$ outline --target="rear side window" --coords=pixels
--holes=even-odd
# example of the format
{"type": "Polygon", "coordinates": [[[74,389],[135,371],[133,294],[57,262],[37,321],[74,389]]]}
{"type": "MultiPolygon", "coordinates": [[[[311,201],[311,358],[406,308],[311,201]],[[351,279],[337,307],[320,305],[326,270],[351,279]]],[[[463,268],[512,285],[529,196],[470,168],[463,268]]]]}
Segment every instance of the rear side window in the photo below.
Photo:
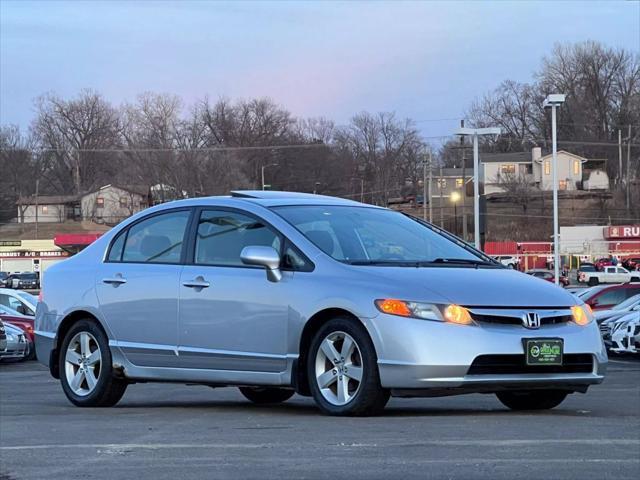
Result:
{"type": "Polygon", "coordinates": [[[271,246],[279,252],[281,251],[281,237],[263,222],[252,217],[234,212],[219,210],[203,210],[199,218],[195,248],[195,263],[202,265],[237,266],[245,266],[240,257],[241,252],[245,246],[271,246]]]}
{"type": "Polygon", "coordinates": [[[627,298],[626,289],[612,289],[614,290],[609,290],[596,297],[596,305],[615,305],[623,301],[627,298]]]}
{"type": "Polygon", "coordinates": [[[121,261],[122,257],[122,253],[126,236],[126,230],[125,232],[120,233],[111,247],[108,257],[108,261],[117,262],[121,261]]]}
{"type": "Polygon", "coordinates": [[[163,263],[176,264],[180,263],[186,229],[190,215],[190,211],[176,211],[153,216],[135,224],[129,228],[125,235],[120,235],[114,243],[109,255],[109,260],[118,261],[118,251],[122,248],[121,261],[126,262],[153,263],[163,263]],[[120,245],[121,237],[123,245],[120,245]]]}

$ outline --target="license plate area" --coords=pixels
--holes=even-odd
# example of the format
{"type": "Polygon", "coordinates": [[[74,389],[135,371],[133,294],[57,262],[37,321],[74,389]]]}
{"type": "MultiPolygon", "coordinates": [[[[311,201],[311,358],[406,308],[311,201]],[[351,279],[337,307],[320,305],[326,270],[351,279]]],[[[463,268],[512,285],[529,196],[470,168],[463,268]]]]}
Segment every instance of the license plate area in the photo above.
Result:
{"type": "Polygon", "coordinates": [[[544,365],[553,365],[557,366],[563,364],[563,339],[559,338],[524,338],[523,343],[526,360],[526,365],[533,365],[537,366],[544,365]]]}

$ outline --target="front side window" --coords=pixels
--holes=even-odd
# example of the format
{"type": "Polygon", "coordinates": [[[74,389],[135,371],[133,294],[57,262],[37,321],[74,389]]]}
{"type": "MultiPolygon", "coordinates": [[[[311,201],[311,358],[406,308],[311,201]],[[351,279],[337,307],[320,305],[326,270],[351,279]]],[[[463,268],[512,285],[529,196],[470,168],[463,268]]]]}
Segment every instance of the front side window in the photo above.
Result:
{"type": "Polygon", "coordinates": [[[195,263],[202,265],[233,266],[245,266],[239,257],[245,246],[270,246],[281,252],[281,237],[264,223],[257,219],[240,213],[220,210],[203,210],[201,214],[198,223],[195,248],[195,263]]]}
{"type": "Polygon", "coordinates": [[[280,215],[302,233],[319,248],[335,259],[346,263],[410,265],[416,262],[440,262],[454,259],[481,262],[485,260],[460,244],[440,234],[428,227],[398,212],[389,210],[366,207],[336,206],[286,206],[272,208],[280,215]]]}
{"type": "MultiPolygon", "coordinates": [[[[127,262],[154,263],[166,263],[175,264],[180,263],[186,228],[190,215],[190,211],[176,211],[153,216],[137,223],[130,227],[126,236],[122,253],[122,261],[127,262]]],[[[120,236],[113,245],[109,257],[111,261],[112,254],[117,257],[119,246],[120,236]]]]}

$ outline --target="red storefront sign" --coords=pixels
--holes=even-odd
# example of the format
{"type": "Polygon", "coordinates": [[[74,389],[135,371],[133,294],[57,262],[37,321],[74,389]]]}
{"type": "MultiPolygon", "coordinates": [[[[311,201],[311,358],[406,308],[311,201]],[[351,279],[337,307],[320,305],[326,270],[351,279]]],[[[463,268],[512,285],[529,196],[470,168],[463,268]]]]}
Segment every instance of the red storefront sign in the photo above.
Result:
{"type": "Polygon", "coordinates": [[[604,235],[606,239],[640,239],[640,225],[624,225],[620,226],[613,226],[605,227],[604,231],[604,235]]]}

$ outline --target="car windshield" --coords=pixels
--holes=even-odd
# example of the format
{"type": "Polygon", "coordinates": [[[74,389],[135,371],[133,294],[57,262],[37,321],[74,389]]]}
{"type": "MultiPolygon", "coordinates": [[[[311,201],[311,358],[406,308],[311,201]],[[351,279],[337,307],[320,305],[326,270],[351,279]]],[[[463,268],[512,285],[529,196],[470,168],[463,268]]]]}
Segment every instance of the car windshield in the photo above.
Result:
{"type": "Polygon", "coordinates": [[[495,265],[489,258],[478,255],[461,241],[448,238],[425,225],[401,213],[390,210],[366,207],[342,206],[288,206],[273,208],[276,212],[301,232],[319,248],[336,260],[346,263],[360,265],[418,266],[422,264],[435,265],[495,265]]]}
{"type": "Polygon", "coordinates": [[[634,304],[640,303],[640,294],[638,294],[631,297],[617,305],[611,308],[614,310],[621,311],[623,311],[631,308],[636,305],[634,304]]]}
{"type": "Polygon", "coordinates": [[[37,278],[36,274],[30,273],[32,274],[21,274],[19,278],[25,280],[36,280],[37,278]]]}

